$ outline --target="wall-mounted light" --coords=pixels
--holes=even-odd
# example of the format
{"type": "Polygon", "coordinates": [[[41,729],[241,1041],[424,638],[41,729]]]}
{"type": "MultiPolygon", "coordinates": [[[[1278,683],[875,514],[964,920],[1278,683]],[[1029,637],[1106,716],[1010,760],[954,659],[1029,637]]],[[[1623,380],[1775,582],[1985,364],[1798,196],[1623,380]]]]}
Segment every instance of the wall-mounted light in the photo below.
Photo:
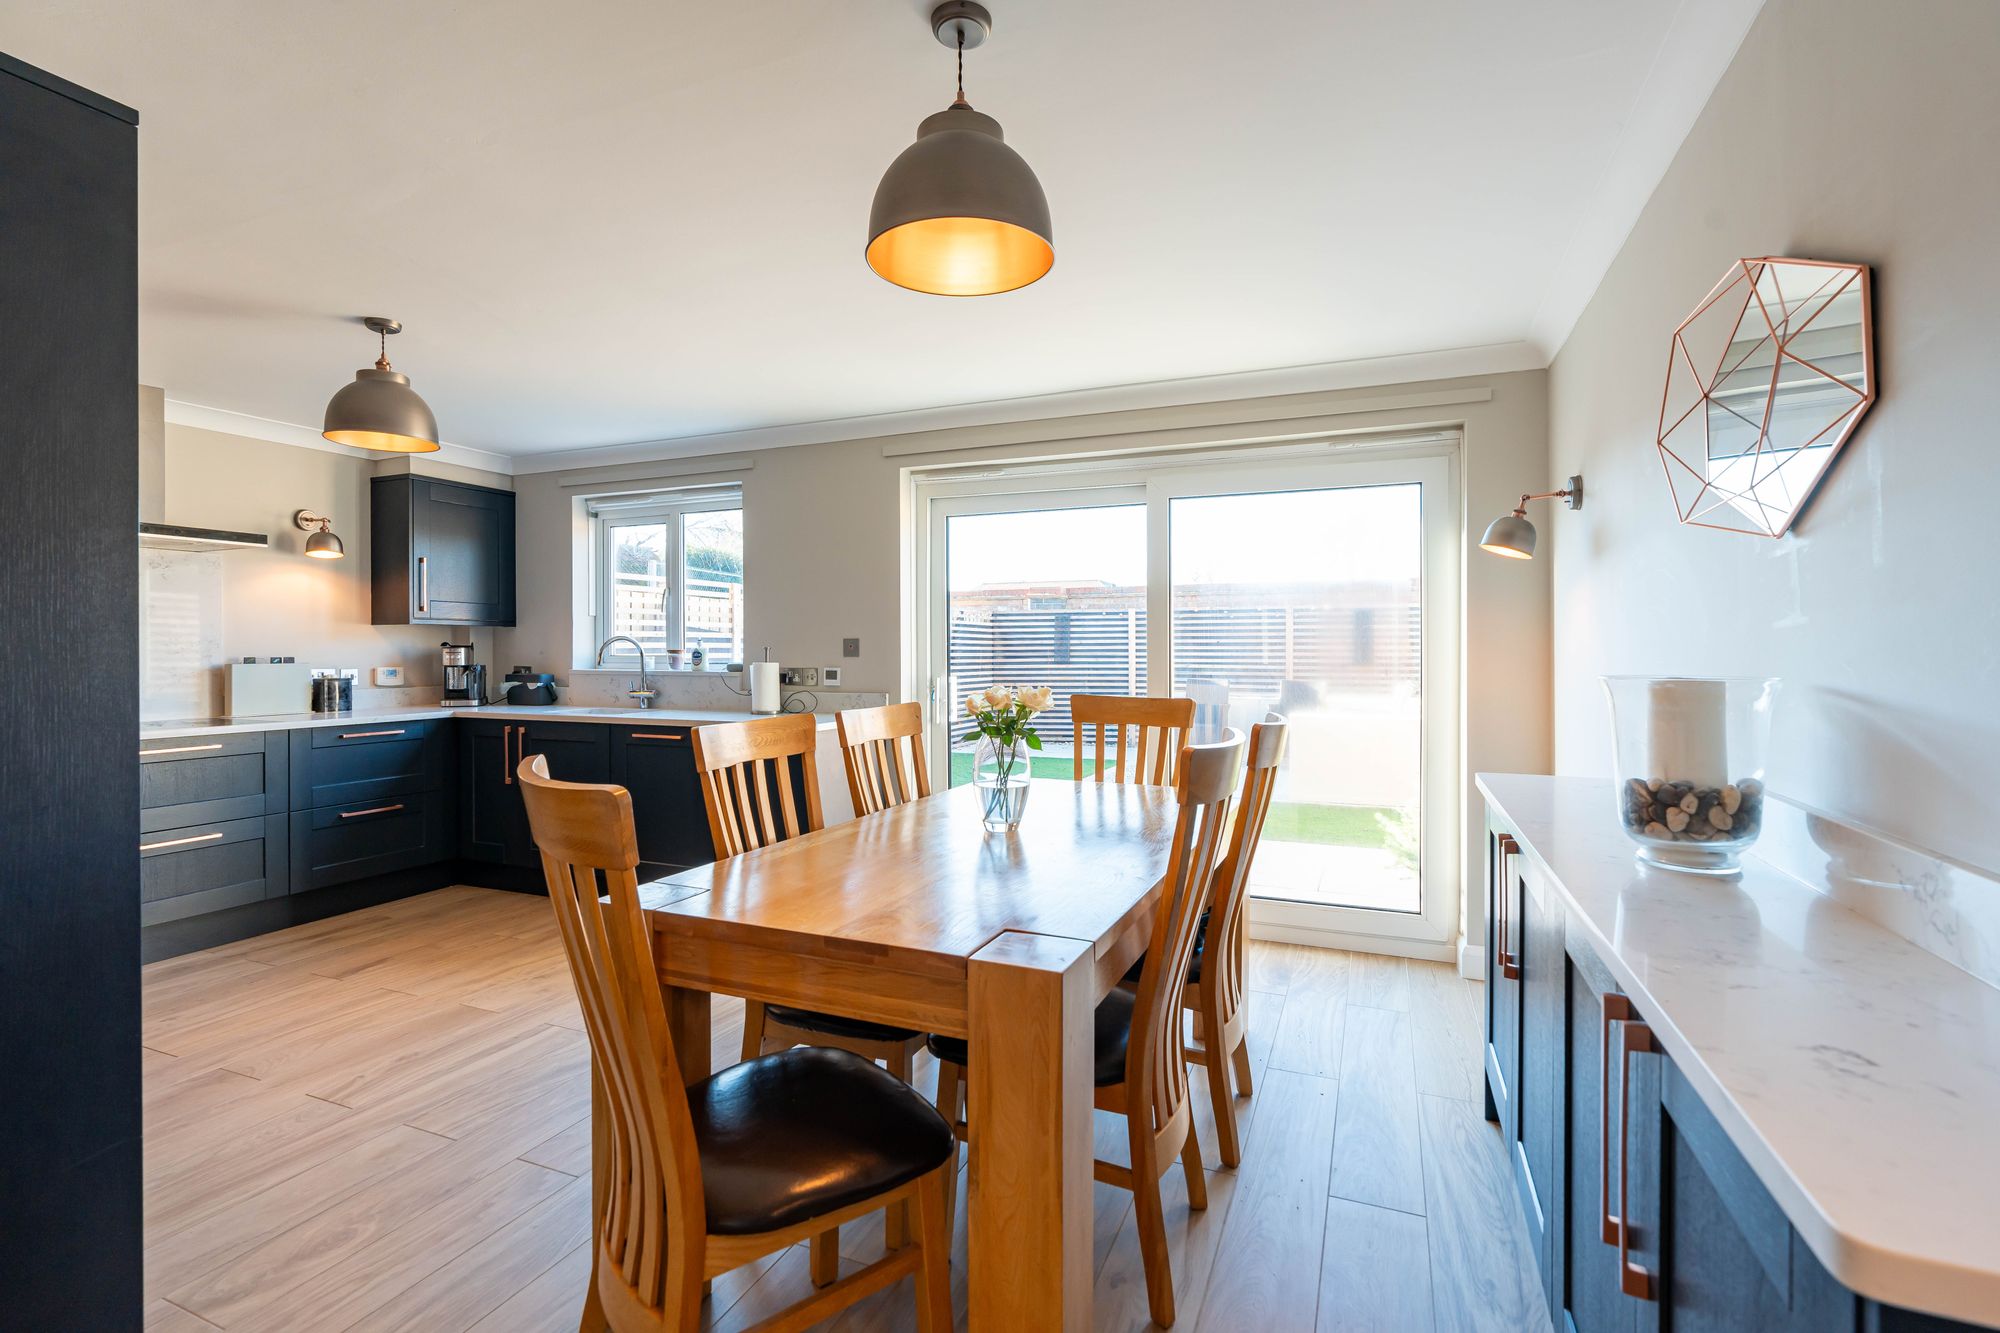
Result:
{"type": "Polygon", "coordinates": [[[344,546],[340,538],[332,532],[330,518],[302,509],[295,514],[294,522],[297,527],[311,534],[307,539],[304,548],[304,554],[308,557],[318,559],[341,559],[344,555],[344,546]]]}
{"type": "Polygon", "coordinates": [[[395,453],[433,452],[440,449],[434,416],[422,398],[412,389],[408,376],[394,370],[386,354],[386,337],[400,332],[403,326],[393,318],[370,316],[361,321],[379,336],[380,354],[374,366],[357,371],[354,382],[341,388],[327,404],[322,433],[326,439],[358,448],[395,453]]]}
{"type": "Polygon", "coordinates": [[[1520,502],[1512,512],[1493,521],[1486,530],[1480,542],[1481,549],[1496,555],[1519,560],[1533,559],[1537,537],[1535,526],[1526,518],[1526,506],[1530,501],[1542,499],[1563,499],[1570,510],[1580,509],[1583,501],[1583,480],[1581,475],[1572,475],[1565,489],[1544,493],[1522,495],[1520,502]]]}

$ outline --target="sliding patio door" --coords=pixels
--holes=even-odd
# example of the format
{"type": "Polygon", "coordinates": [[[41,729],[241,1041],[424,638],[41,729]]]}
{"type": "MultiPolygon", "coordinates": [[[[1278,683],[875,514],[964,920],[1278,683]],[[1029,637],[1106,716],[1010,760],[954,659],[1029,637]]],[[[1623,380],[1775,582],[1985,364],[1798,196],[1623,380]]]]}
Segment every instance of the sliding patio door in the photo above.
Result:
{"type": "Polygon", "coordinates": [[[1448,456],[1243,466],[1214,464],[1085,474],[1002,478],[927,486],[926,641],[933,698],[932,763],[954,783],[967,780],[971,747],[958,743],[965,695],[990,684],[1050,684],[1059,704],[1044,722],[1036,776],[1068,777],[1073,769],[1066,697],[1075,693],[1178,695],[1196,699],[1198,737],[1251,726],[1275,712],[1290,722],[1290,745],[1250,883],[1252,927],[1262,936],[1442,956],[1457,927],[1456,695],[1457,543],[1448,456]]]}

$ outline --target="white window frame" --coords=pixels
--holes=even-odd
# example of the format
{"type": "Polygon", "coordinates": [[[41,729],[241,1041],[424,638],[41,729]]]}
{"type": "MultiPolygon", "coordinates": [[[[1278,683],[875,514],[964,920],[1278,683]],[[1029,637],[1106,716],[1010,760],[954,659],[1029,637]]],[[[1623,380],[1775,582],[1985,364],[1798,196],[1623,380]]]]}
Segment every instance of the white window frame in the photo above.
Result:
{"type": "MultiPolygon", "coordinates": [[[[673,628],[667,648],[685,646],[687,596],[683,517],[692,513],[740,510],[744,507],[740,490],[723,493],[626,504],[609,502],[591,516],[594,566],[590,606],[593,647],[614,632],[611,607],[615,553],[614,530],[618,527],[665,524],[669,531],[668,552],[669,584],[674,611],[673,628]]],[[[604,669],[629,669],[638,666],[638,657],[626,643],[611,644],[603,656],[604,669]]],[[[748,578],[745,569],[745,597],[747,602],[748,578]]]]}
{"type": "Polygon", "coordinates": [[[964,514],[1144,503],[1148,511],[1148,693],[1168,694],[1171,680],[1171,600],[1166,523],[1171,499],[1188,496],[1321,487],[1421,483],[1425,510],[1422,732],[1423,827],[1419,852],[1423,896],[1417,913],[1252,898],[1248,910],[1249,933],[1260,938],[1450,961],[1459,929],[1463,858],[1460,728],[1461,524],[1458,520],[1462,435],[1454,431],[1384,439],[1378,448],[1350,453],[1319,442],[1242,454],[1197,454],[1168,459],[1006,469],[973,477],[948,473],[912,476],[911,644],[916,650],[908,698],[929,699],[933,772],[948,771],[949,733],[957,705],[930,671],[947,659],[946,591],[933,573],[942,566],[947,518],[964,514]]]}

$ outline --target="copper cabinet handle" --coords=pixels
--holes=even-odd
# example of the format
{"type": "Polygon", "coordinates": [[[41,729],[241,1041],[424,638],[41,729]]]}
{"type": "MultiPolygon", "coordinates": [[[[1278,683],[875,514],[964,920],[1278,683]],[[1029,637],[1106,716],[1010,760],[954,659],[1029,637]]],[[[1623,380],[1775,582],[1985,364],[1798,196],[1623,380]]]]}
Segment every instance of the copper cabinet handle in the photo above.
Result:
{"type": "Polygon", "coordinates": [[[419,556],[417,561],[418,569],[418,604],[417,609],[420,614],[428,614],[428,576],[427,557],[419,556]]]}
{"type": "Polygon", "coordinates": [[[139,750],[140,756],[188,753],[218,750],[224,747],[221,742],[203,744],[139,750]]]}
{"type": "Polygon", "coordinates": [[[224,833],[220,831],[149,843],[140,843],[138,850],[145,852],[217,840],[224,838],[224,833]]]}
{"type": "Polygon", "coordinates": [[[406,729],[389,729],[368,731],[339,733],[338,738],[343,739],[365,738],[391,736],[398,736],[406,734],[406,729]]]}
{"type": "Polygon", "coordinates": [[[630,733],[628,739],[639,740],[659,740],[678,741],[684,739],[684,733],[630,733]]]}
{"type": "Polygon", "coordinates": [[[393,804],[355,811],[344,811],[339,813],[339,818],[345,819],[404,810],[405,806],[402,802],[393,804]]]}
{"type": "Polygon", "coordinates": [[[1498,839],[1500,858],[1498,878],[1496,884],[1496,900],[1497,918],[1496,947],[1501,974],[1504,979],[1518,979],[1520,975],[1519,958],[1507,949],[1507,900],[1512,884],[1509,862],[1511,857],[1519,853],[1519,844],[1511,835],[1501,834],[1498,839]]]}
{"type": "MultiPolygon", "coordinates": [[[[1613,1023],[1634,1021],[1635,1015],[1628,997],[1616,992],[1606,992],[1601,998],[1600,1057],[1600,1194],[1601,1238],[1606,1245],[1620,1247],[1624,1241],[1622,1216],[1611,1213],[1609,1189],[1611,1126],[1610,1097],[1610,1058],[1613,1023]]],[[[1621,1214],[1623,1192],[1621,1175],[1621,1214]]],[[[1621,1147],[1621,1172],[1623,1156],[1621,1147]]]]}
{"type": "Polygon", "coordinates": [[[514,779],[511,757],[512,753],[512,738],[515,727],[510,724],[503,728],[503,785],[513,785],[514,779]]]}
{"type": "Polygon", "coordinates": [[[1628,1020],[1625,1024],[1621,1060],[1620,1159],[1620,1253],[1621,1290],[1625,1295],[1650,1302],[1658,1299],[1654,1275],[1642,1265],[1630,1260],[1630,1247],[1633,1228],[1627,1220],[1629,1207],[1628,1191],[1629,1171],[1627,1156],[1629,1141],[1631,1056],[1635,1053],[1653,1053],[1658,1049],[1649,1026],[1637,1020],[1628,1020]]]}

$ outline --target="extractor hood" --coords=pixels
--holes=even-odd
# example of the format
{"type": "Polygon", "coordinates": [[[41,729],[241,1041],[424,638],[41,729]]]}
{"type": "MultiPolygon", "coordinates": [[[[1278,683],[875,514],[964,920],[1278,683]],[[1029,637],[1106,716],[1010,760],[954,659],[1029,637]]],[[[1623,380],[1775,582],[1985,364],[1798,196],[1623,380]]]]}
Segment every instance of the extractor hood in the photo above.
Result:
{"type": "Polygon", "coordinates": [[[268,548],[270,538],[265,534],[172,525],[142,521],[139,525],[139,542],[142,547],[198,552],[268,548]]]}

